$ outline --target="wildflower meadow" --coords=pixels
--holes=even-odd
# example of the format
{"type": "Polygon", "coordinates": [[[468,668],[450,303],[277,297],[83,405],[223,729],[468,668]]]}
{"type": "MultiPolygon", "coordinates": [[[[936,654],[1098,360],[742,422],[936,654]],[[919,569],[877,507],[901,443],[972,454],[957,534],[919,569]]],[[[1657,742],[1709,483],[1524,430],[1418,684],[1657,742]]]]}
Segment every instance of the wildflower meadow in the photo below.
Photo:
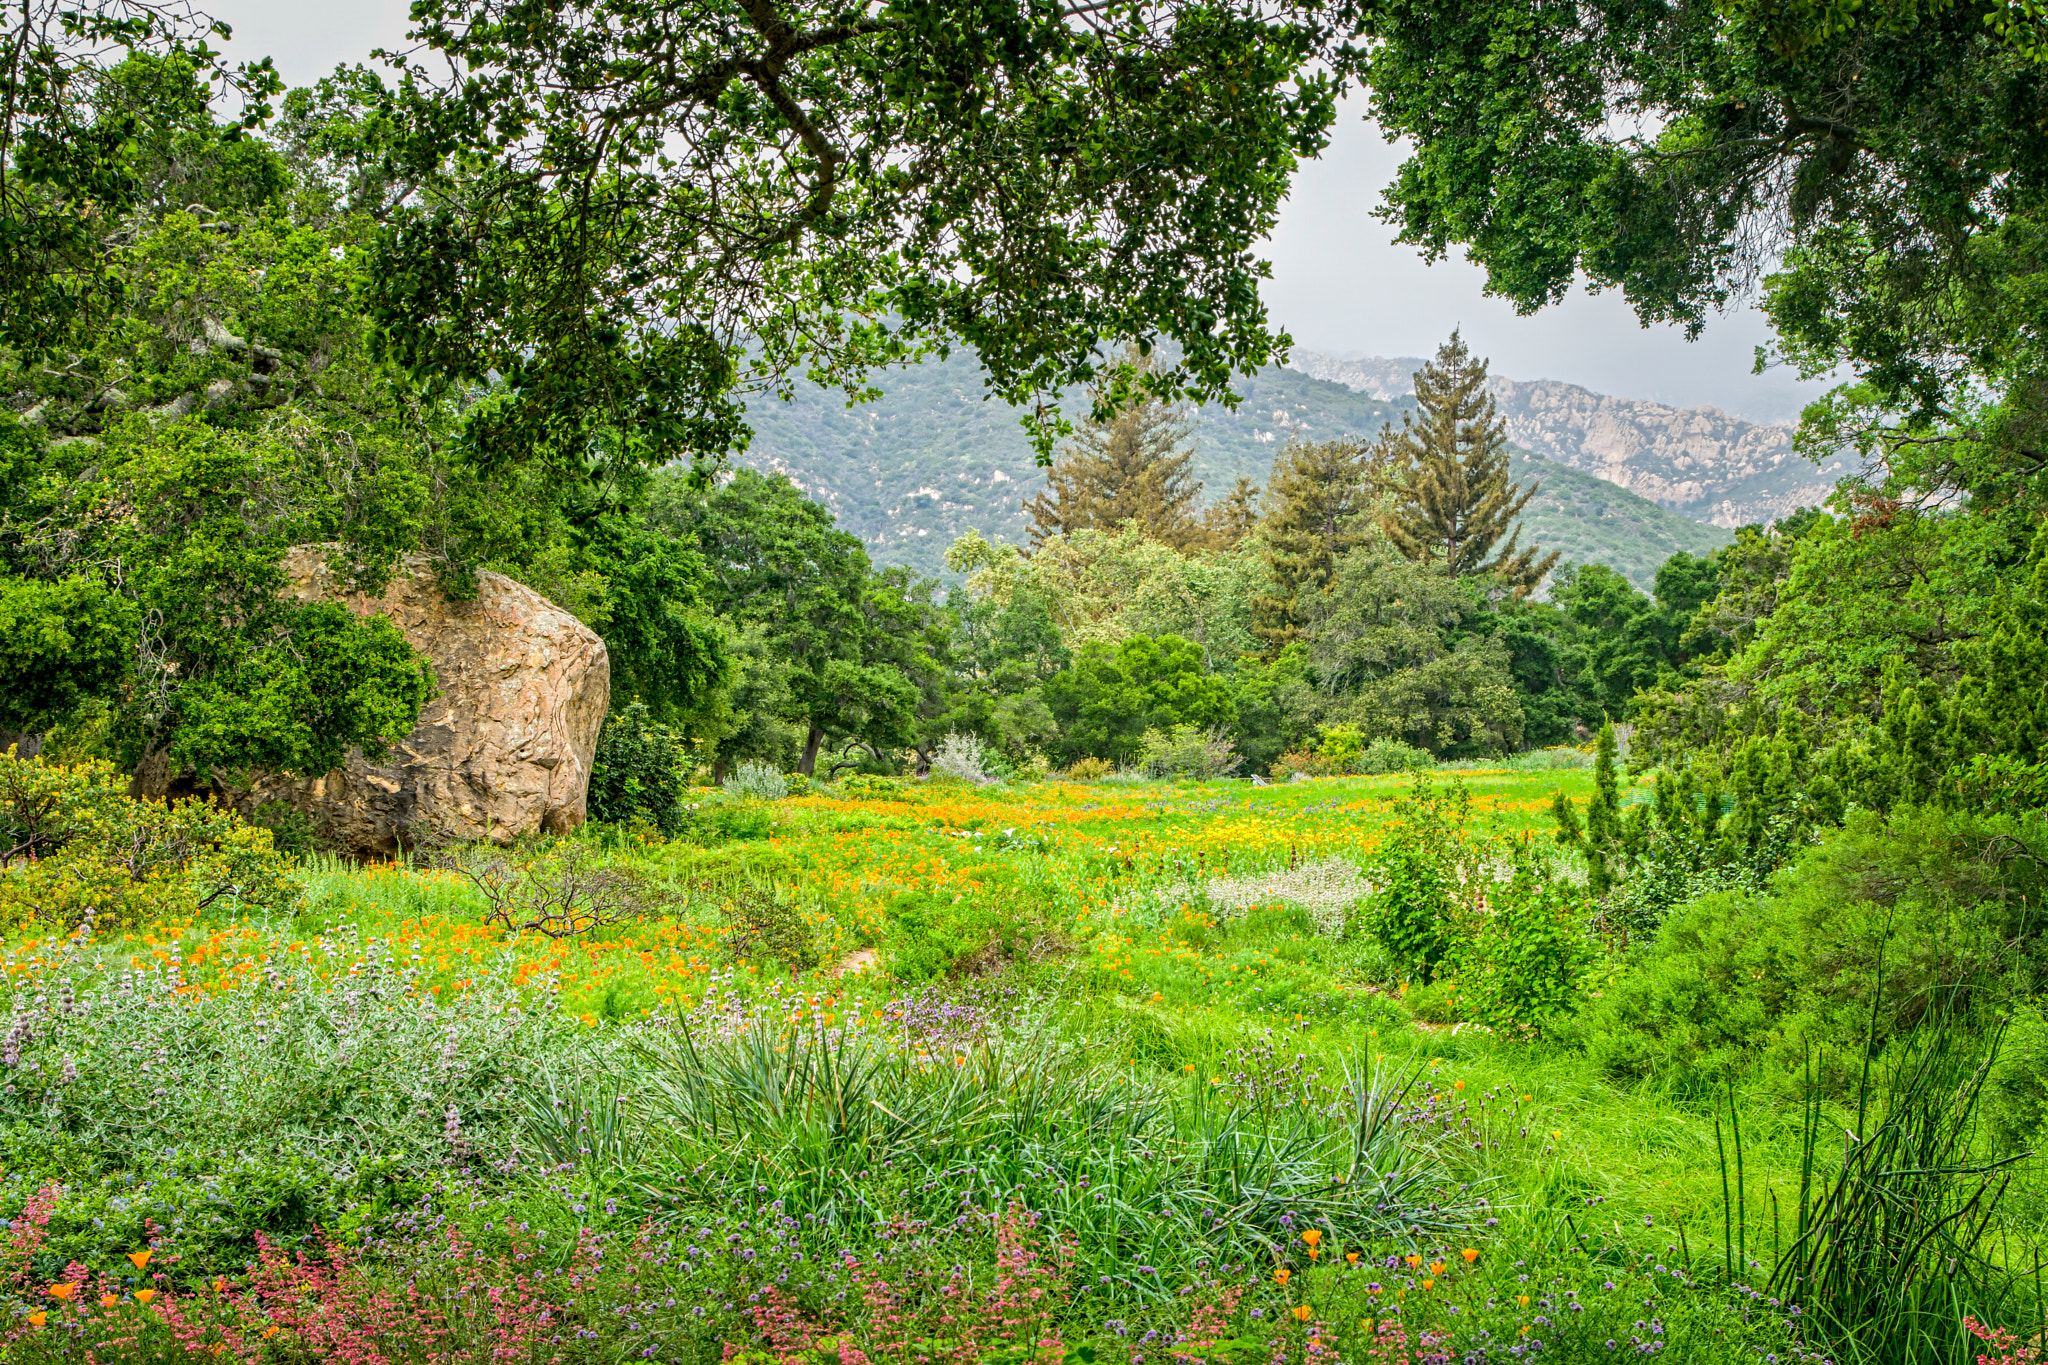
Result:
{"type": "Polygon", "coordinates": [[[1586,770],[1466,769],[1276,783],[1113,780],[999,784],[853,778],[768,799],[695,792],[693,833],[604,826],[510,851],[484,871],[458,852],[363,867],[315,855],[278,865],[286,889],[261,903],[175,894],[111,927],[49,899],[9,898],[0,1175],[0,1337],[8,1360],[832,1362],[1470,1362],[1659,1355],[1728,1362],[1859,1359],[1857,1324],[1892,1315],[1870,1358],[2028,1360],[2039,1215],[2034,1158],[1991,1149],[2025,1095],[1969,1049],[1903,1043],[1864,1063],[1901,1073],[1886,1091],[1783,1087],[1763,1038],[1745,1072],[1632,1075],[1612,1039],[1656,1032],[1643,932],[1588,893],[1584,866],[1552,836],[1554,804],[1591,795],[1586,770]],[[1857,1104],[1867,1146],[1895,1154],[1857,1186],[1857,1104]],[[1939,1097],[1983,1091],[1982,1114],[1959,1127],[1939,1097]],[[1916,1294],[1869,1299],[1875,1281],[1905,1273],[1916,1294]],[[1909,1222],[1908,1194],[1944,1231],[1909,1222]],[[528,923],[534,898],[569,911],[528,923]]]}

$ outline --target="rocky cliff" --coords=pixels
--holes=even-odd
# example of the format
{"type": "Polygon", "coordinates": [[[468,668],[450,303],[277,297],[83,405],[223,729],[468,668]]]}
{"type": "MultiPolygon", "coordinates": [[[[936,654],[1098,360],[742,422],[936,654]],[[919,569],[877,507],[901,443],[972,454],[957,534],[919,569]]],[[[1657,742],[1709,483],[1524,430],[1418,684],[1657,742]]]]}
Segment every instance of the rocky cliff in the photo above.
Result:
{"type": "MultiPolygon", "coordinates": [[[[1846,455],[1818,466],[1793,451],[1791,426],[1748,422],[1708,406],[1681,408],[1653,402],[1616,398],[1555,380],[1515,381],[1494,375],[1489,382],[1511,442],[1546,459],[1594,475],[1698,521],[1724,527],[1775,520],[1798,507],[1820,504],[1854,464],[1846,455]]],[[[1413,393],[1412,374],[1423,362],[1410,358],[1349,360],[1297,351],[1289,363],[1303,372],[1385,400],[1413,393]]]]}

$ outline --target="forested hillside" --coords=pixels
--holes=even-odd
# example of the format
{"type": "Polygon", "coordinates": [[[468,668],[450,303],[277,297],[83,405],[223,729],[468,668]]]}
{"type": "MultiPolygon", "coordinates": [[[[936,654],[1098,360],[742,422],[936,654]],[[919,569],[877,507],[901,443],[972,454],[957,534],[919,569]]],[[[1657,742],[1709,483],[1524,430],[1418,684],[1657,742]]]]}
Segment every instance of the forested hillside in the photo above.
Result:
{"type": "MultiPolygon", "coordinates": [[[[843,526],[859,535],[877,561],[938,573],[947,547],[970,528],[997,542],[1022,543],[1027,519],[1021,506],[1045,481],[1014,410],[984,398],[979,366],[969,354],[882,375],[883,399],[849,407],[839,392],[802,387],[791,402],[757,398],[747,409],[755,434],[742,462],[786,474],[825,503],[843,526]]],[[[1515,481],[1541,485],[1520,521],[1523,540],[1561,551],[1566,562],[1607,564],[1647,591],[1660,564],[1679,551],[1701,554],[1732,539],[1728,532],[1687,518],[1593,475],[1516,450],[1510,466],[1515,481]]],[[[1290,436],[1317,441],[1348,434],[1368,438],[1415,406],[1410,393],[1388,400],[1288,368],[1272,367],[1237,385],[1241,406],[1206,405],[1197,412],[1193,468],[1213,501],[1241,474],[1263,484],[1290,436]]],[[[1085,415],[1086,399],[1074,392],[1065,397],[1069,416],[1085,415]]]]}

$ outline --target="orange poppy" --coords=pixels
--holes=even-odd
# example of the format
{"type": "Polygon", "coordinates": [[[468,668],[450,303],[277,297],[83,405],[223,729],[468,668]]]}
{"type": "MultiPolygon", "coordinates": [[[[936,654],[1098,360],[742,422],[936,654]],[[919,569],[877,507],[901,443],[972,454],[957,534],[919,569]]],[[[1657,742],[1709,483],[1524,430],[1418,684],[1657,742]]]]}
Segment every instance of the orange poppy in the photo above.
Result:
{"type": "Polygon", "coordinates": [[[32,1326],[39,1327],[43,1326],[47,1319],[47,1313],[40,1310],[28,1315],[27,1320],[32,1326]]]}
{"type": "Polygon", "coordinates": [[[1479,1254],[1479,1250],[1472,1248],[1466,1248],[1461,1251],[1462,1258],[1469,1264],[1475,1261],[1479,1254]]]}
{"type": "Polygon", "coordinates": [[[1418,1254],[1411,1254],[1405,1258],[1407,1265],[1412,1269],[1420,1267],[1424,1258],[1418,1254]]]}
{"type": "Polygon", "coordinates": [[[1312,1248],[1317,1247],[1322,1239],[1322,1232],[1316,1228],[1303,1231],[1300,1235],[1303,1241],[1312,1248]]]}
{"type": "Polygon", "coordinates": [[[1353,1265],[1357,1264],[1360,1258],[1360,1253],[1356,1251],[1346,1252],[1346,1260],[1353,1265]]]}
{"type": "Polygon", "coordinates": [[[118,1296],[109,1294],[101,1296],[99,1301],[101,1308],[110,1308],[116,1305],[119,1301],[118,1296]]]}
{"type": "Polygon", "coordinates": [[[1274,1273],[1275,1282],[1283,1286],[1287,1283],[1291,1276],[1291,1270],[1284,1266],[1277,1269],[1274,1273]]]}
{"type": "Polygon", "coordinates": [[[1295,1306],[1293,1312],[1295,1317],[1302,1322],[1309,1322],[1313,1315],[1312,1310],[1307,1304],[1295,1306]]]}
{"type": "Polygon", "coordinates": [[[62,1282],[49,1285],[47,1293],[52,1297],[61,1301],[68,1300],[74,1295],[78,1287],[75,1283],[62,1282]]]}
{"type": "Polygon", "coordinates": [[[156,1291],[153,1288],[149,1289],[139,1289],[134,1291],[134,1295],[137,1301],[147,1305],[153,1297],[156,1291]]]}
{"type": "Polygon", "coordinates": [[[153,1248],[145,1248],[140,1251],[129,1253],[127,1257],[135,1266],[139,1270],[146,1269],[153,1253],[153,1248]]]}
{"type": "Polygon", "coordinates": [[[1426,1278],[1420,1281],[1420,1286],[1425,1290],[1433,1289],[1435,1282],[1435,1278],[1426,1278]]]}

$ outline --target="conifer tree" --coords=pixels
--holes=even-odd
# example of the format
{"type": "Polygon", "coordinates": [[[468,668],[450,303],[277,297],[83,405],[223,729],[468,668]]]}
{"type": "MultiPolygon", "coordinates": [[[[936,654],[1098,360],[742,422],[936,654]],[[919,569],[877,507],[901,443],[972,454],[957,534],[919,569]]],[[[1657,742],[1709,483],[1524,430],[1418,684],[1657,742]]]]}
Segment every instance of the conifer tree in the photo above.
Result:
{"type": "Polygon", "coordinates": [[[1381,437],[1381,454],[1395,478],[1395,497],[1380,521],[1389,538],[1409,559],[1441,561],[1455,578],[1494,574],[1519,597],[1531,592],[1560,557],[1556,552],[1539,560],[1537,547],[1518,549],[1519,530],[1510,529],[1539,487],[1523,489],[1509,481],[1505,427],[1485,386],[1488,364],[1471,356],[1457,332],[1414,377],[1419,415],[1407,414],[1398,433],[1389,427],[1381,437]]]}
{"type": "MultiPolygon", "coordinates": [[[[1194,423],[1185,409],[1160,402],[1140,387],[1108,423],[1085,422],[1048,472],[1046,489],[1022,505],[1031,515],[1030,538],[1034,549],[1054,534],[1069,535],[1083,529],[1113,530],[1134,521],[1147,536],[1182,551],[1205,544],[1209,534],[1196,514],[1202,485],[1192,474],[1193,452],[1187,441],[1194,423]]],[[[1152,360],[1131,350],[1124,357],[1142,376],[1151,369],[1152,360]]]]}
{"type": "Polygon", "coordinates": [[[1303,597],[1326,590],[1335,574],[1337,560],[1372,535],[1372,513],[1384,483],[1372,450],[1357,440],[1342,440],[1289,446],[1276,462],[1265,496],[1264,541],[1272,591],[1256,599],[1253,631],[1275,655],[1299,635],[1305,615],[1303,597]]]}
{"type": "Polygon", "coordinates": [[[1210,542],[1215,548],[1226,549],[1239,545],[1254,528],[1260,519],[1262,491],[1258,484],[1247,476],[1239,475],[1224,499],[1210,506],[1204,515],[1203,524],[1210,542]]]}

